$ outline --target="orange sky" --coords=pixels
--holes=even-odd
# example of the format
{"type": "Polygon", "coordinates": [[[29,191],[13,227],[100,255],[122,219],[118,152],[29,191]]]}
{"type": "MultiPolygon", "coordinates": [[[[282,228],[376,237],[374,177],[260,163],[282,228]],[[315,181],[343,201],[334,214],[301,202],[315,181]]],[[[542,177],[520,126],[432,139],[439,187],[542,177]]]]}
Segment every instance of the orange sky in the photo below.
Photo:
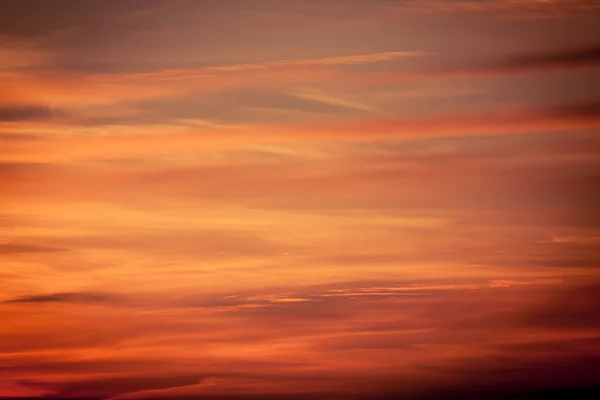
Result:
{"type": "Polygon", "coordinates": [[[600,224],[595,204],[600,193],[600,5],[595,0],[127,0],[0,0],[0,399],[361,399],[499,399],[554,393],[582,399],[580,391],[600,388],[600,333],[599,304],[600,224]]]}

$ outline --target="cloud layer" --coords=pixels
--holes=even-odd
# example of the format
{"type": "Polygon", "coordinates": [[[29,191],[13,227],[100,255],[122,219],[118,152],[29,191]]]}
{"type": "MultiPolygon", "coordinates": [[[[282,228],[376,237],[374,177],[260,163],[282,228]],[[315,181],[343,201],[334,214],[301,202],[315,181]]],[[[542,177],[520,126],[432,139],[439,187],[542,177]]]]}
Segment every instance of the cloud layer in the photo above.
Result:
{"type": "Polygon", "coordinates": [[[600,194],[600,101],[597,3],[585,0],[527,1],[364,0],[283,2],[274,0],[166,1],[25,0],[0,4],[0,398],[125,400],[130,399],[476,399],[583,398],[597,394],[600,324],[597,317],[600,220],[595,212],[600,194]]]}

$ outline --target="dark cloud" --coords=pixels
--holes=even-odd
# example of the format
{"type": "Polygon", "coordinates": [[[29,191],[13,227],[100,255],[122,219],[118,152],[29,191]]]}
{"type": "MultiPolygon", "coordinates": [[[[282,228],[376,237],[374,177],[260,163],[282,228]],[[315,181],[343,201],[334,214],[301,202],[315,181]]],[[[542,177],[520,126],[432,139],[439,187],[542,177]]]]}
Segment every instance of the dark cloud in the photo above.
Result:
{"type": "Polygon", "coordinates": [[[55,0],[51,2],[43,0],[22,0],[17,2],[9,0],[0,0],[0,33],[18,36],[36,36],[82,25],[87,26],[109,19],[152,6],[163,4],[165,0],[132,0],[124,2],[117,0],[106,0],[101,4],[94,0],[55,0]]]}
{"type": "MultiPolygon", "coordinates": [[[[410,396],[400,393],[391,393],[380,395],[363,396],[356,394],[323,393],[307,394],[273,393],[265,394],[209,395],[169,396],[168,400],[278,400],[282,399],[291,400],[397,400],[444,400],[451,399],[476,400],[545,400],[549,399],[566,400],[596,400],[600,395],[600,388],[596,387],[575,388],[570,387],[547,390],[525,390],[515,391],[498,389],[482,390],[457,389],[431,394],[410,396]]],[[[50,400],[105,400],[105,397],[65,397],[45,396],[43,397],[0,397],[0,400],[37,400],[41,399],[50,400]]]]}
{"type": "MultiPolygon", "coordinates": [[[[53,359],[49,357],[45,358],[35,358],[16,358],[9,360],[7,359],[0,367],[0,372],[7,375],[12,373],[14,377],[27,372],[33,372],[41,374],[46,371],[51,370],[58,373],[71,373],[75,371],[97,374],[104,374],[119,371],[123,371],[134,370],[140,366],[139,360],[129,359],[110,359],[78,360],[67,360],[53,359]]],[[[148,359],[144,362],[158,365],[165,362],[161,359],[148,359]]]]}
{"type": "Polygon", "coordinates": [[[594,117],[600,117],[600,101],[596,101],[598,102],[594,102],[575,104],[566,105],[559,107],[555,107],[555,112],[561,115],[577,118],[594,117]]]}
{"type": "MultiPolygon", "coordinates": [[[[425,70],[425,76],[438,76],[442,78],[463,77],[482,75],[491,77],[527,73],[540,73],[546,71],[566,71],[577,68],[595,68],[600,65],[600,44],[586,47],[557,50],[544,52],[516,53],[499,58],[476,62],[461,67],[447,65],[425,70]]],[[[583,85],[576,79],[569,81],[565,79],[559,82],[555,81],[549,85],[535,90],[558,91],[557,96],[564,99],[567,92],[574,91],[579,95],[590,93],[591,97],[595,94],[593,90],[594,81],[586,77],[580,78],[583,85]],[[565,83],[570,81],[570,87],[565,83]]]]}
{"type": "Polygon", "coordinates": [[[47,396],[43,396],[29,397],[22,396],[16,397],[0,397],[0,400],[38,400],[42,399],[47,400],[104,400],[107,398],[103,397],[61,397],[47,396]]]}
{"type": "Polygon", "coordinates": [[[549,67],[559,67],[589,65],[596,65],[600,64],[600,45],[596,45],[578,49],[570,49],[559,51],[544,53],[540,53],[525,55],[511,57],[499,64],[503,67],[510,68],[526,68],[549,67]]]}
{"type": "MultiPolygon", "coordinates": [[[[586,387],[560,387],[548,389],[525,388],[519,389],[508,389],[501,386],[486,388],[471,388],[466,383],[464,388],[455,388],[444,391],[437,391],[437,393],[426,393],[422,395],[408,396],[402,396],[401,399],[412,400],[444,400],[448,399],[479,400],[483,399],[490,400],[545,400],[549,399],[566,400],[576,399],[581,400],[590,400],[597,399],[600,394],[600,388],[592,386],[586,387]]],[[[395,400],[400,398],[393,394],[390,394],[379,397],[365,397],[364,400],[395,400]]]]}
{"type": "Polygon", "coordinates": [[[27,134],[2,133],[0,131],[0,144],[7,143],[18,143],[31,141],[40,139],[40,136],[33,135],[27,134]]]}
{"type": "MultiPolygon", "coordinates": [[[[566,389],[576,386],[582,388],[590,385],[599,362],[590,356],[597,347],[597,341],[565,336],[565,340],[546,339],[547,326],[539,325],[529,317],[523,317],[522,309],[526,308],[536,315],[551,309],[562,315],[583,310],[590,316],[594,307],[582,307],[580,299],[575,299],[558,311],[553,303],[564,301],[555,285],[551,288],[537,289],[529,287],[500,288],[465,292],[464,290],[440,291],[437,295],[408,302],[400,302],[389,299],[332,299],[321,302],[279,304],[272,307],[234,311],[241,326],[253,326],[252,330],[243,330],[219,339],[244,342],[280,337],[315,337],[312,348],[333,358],[352,352],[417,352],[428,346],[463,346],[466,340],[490,349],[492,355],[483,357],[479,355],[425,362],[417,361],[420,377],[409,385],[410,373],[401,370],[374,375],[367,372],[362,378],[343,371],[328,371],[317,377],[293,365],[266,365],[276,372],[271,375],[257,365],[246,372],[238,374],[237,369],[248,370],[249,365],[226,364],[198,375],[154,378],[158,370],[154,370],[150,375],[88,380],[61,384],[45,382],[38,387],[55,391],[53,398],[81,396],[107,396],[156,389],[193,385],[205,377],[251,379],[268,382],[325,382],[329,384],[344,381],[357,382],[334,394],[317,392],[299,395],[297,399],[409,399],[431,399],[456,398],[473,399],[488,398],[497,400],[540,398],[552,392],[576,394],[566,389]],[[521,335],[523,329],[539,328],[540,337],[521,335]],[[515,342],[501,340],[499,333],[511,338],[515,342]],[[345,395],[344,390],[353,391],[358,394],[345,395]],[[538,304],[537,297],[548,299],[538,304]],[[548,380],[548,376],[560,378],[548,380]]],[[[358,292],[374,284],[383,285],[387,282],[342,282],[301,290],[297,293],[313,292],[313,298],[333,289],[353,289],[358,292]]],[[[166,393],[165,398],[199,399],[270,398],[266,395],[231,396],[223,395],[171,396],[166,393]]],[[[98,361],[94,360],[83,366],[66,364],[55,369],[62,371],[93,369],[98,361]]],[[[570,286],[566,293],[586,293],[585,297],[591,296],[595,289],[570,286]]],[[[34,364],[30,368],[43,371],[52,365],[34,364]]],[[[124,364],[118,369],[134,371],[136,366],[124,364]]],[[[286,392],[272,398],[296,398],[286,392]]],[[[98,363],[99,370],[109,369],[111,365],[98,363]]],[[[175,327],[190,330],[188,323],[175,327]]],[[[161,327],[172,326],[167,321],[161,321],[161,327]]],[[[138,331],[148,335],[148,328],[138,331]]],[[[21,361],[23,369],[28,366],[21,361]]]]}
{"type": "Polygon", "coordinates": [[[49,107],[41,105],[29,105],[27,106],[0,106],[0,122],[24,121],[31,120],[38,120],[50,118],[54,116],[55,112],[49,107]]]}
{"type": "Polygon", "coordinates": [[[597,372],[600,368],[600,358],[592,355],[569,357],[548,357],[536,358],[525,356],[494,359],[477,359],[470,365],[461,359],[459,364],[449,364],[444,370],[457,379],[456,383],[437,389],[423,390],[422,396],[413,396],[420,399],[429,400],[456,398],[468,400],[490,399],[497,400],[562,399],[592,399],[594,395],[600,394],[600,386],[598,386],[597,372]]]}
{"type": "Polygon", "coordinates": [[[58,293],[38,295],[26,296],[8,300],[4,303],[98,303],[109,302],[115,300],[114,297],[103,293],[93,292],[67,292],[63,293],[58,293]]]}
{"type": "Polygon", "coordinates": [[[25,173],[36,172],[53,167],[49,164],[30,162],[9,162],[11,161],[3,162],[0,161],[0,173],[6,174],[11,173],[17,173],[21,172],[25,173]]]}
{"type": "Polygon", "coordinates": [[[0,255],[7,255],[25,253],[50,253],[62,251],[64,249],[52,247],[23,244],[4,243],[0,243],[0,255]]]}
{"type": "MultiPolygon", "coordinates": [[[[554,330],[567,330],[575,328],[584,329],[591,329],[595,330],[600,328],[600,315],[597,310],[600,310],[600,281],[566,288],[555,293],[552,297],[530,310],[525,311],[519,319],[522,323],[539,328],[554,330]]],[[[599,269],[600,265],[596,264],[599,269]]]]}
{"type": "Polygon", "coordinates": [[[197,384],[201,382],[204,377],[196,374],[191,374],[187,375],[163,376],[160,375],[154,376],[136,376],[103,378],[74,381],[66,383],[52,383],[32,381],[20,381],[22,385],[37,388],[41,388],[53,391],[51,395],[43,396],[42,398],[60,399],[87,398],[96,398],[105,399],[109,397],[133,392],[151,390],[166,389],[197,384]]]}

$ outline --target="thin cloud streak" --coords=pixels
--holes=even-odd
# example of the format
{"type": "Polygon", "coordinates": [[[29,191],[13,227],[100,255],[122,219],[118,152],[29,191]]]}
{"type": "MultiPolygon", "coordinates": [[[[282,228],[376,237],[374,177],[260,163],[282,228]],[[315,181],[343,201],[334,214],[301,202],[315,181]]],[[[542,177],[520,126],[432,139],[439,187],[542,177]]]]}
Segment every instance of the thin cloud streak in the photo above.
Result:
{"type": "Polygon", "coordinates": [[[487,115],[468,114],[461,116],[436,116],[421,118],[376,121],[360,121],[347,123],[295,126],[259,126],[247,128],[217,129],[193,129],[177,126],[168,127],[169,134],[128,134],[128,126],[112,135],[110,128],[101,129],[105,135],[91,135],[81,139],[75,135],[33,143],[8,156],[7,160],[22,161],[30,159],[54,161],[82,158],[102,158],[118,154],[127,154],[131,156],[149,154],[163,154],[181,149],[231,148],[258,143],[288,143],[340,141],[349,142],[368,142],[380,140],[410,140],[428,138],[461,137],[492,135],[516,135],[520,134],[558,132],[568,130],[577,131],[594,129],[600,126],[600,116],[594,104],[577,104],[543,109],[521,110],[491,113],[487,115]]]}
{"type": "MultiPolygon", "coordinates": [[[[197,77],[210,76],[205,74],[224,72],[241,72],[265,69],[276,69],[282,67],[302,67],[339,65],[337,66],[382,62],[404,57],[414,57],[427,55],[426,53],[416,52],[384,52],[380,53],[309,59],[293,60],[281,60],[261,63],[229,65],[210,67],[192,70],[186,70],[162,71],[144,74],[135,74],[123,77],[117,79],[175,79],[179,80],[197,77]]],[[[111,79],[110,76],[105,79],[111,79]]]]}
{"type": "Polygon", "coordinates": [[[384,9],[413,11],[427,13],[473,13],[490,14],[498,16],[500,20],[522,20],[551,19],[567,17],[573,14],[596,10],[600,8],[594,0],[487,0],[419,0],[397,1],[392,0],[388,6],[384,1],[384,9]]]}

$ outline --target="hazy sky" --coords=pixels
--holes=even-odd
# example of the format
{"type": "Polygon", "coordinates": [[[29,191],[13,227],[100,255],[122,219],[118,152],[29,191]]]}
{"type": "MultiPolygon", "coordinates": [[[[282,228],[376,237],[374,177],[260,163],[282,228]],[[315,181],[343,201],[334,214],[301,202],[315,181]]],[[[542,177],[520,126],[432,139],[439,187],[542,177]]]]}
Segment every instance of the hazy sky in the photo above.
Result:
{"type": "Polygon", "coordinates": [[[597,209],[600,187],[600,1],[589,0],[0,0],[0,398],[171,399],[505,399],[511,392],[529,396],[555,390],[573,391],[600,387],[600,216],[597,209]]]}

